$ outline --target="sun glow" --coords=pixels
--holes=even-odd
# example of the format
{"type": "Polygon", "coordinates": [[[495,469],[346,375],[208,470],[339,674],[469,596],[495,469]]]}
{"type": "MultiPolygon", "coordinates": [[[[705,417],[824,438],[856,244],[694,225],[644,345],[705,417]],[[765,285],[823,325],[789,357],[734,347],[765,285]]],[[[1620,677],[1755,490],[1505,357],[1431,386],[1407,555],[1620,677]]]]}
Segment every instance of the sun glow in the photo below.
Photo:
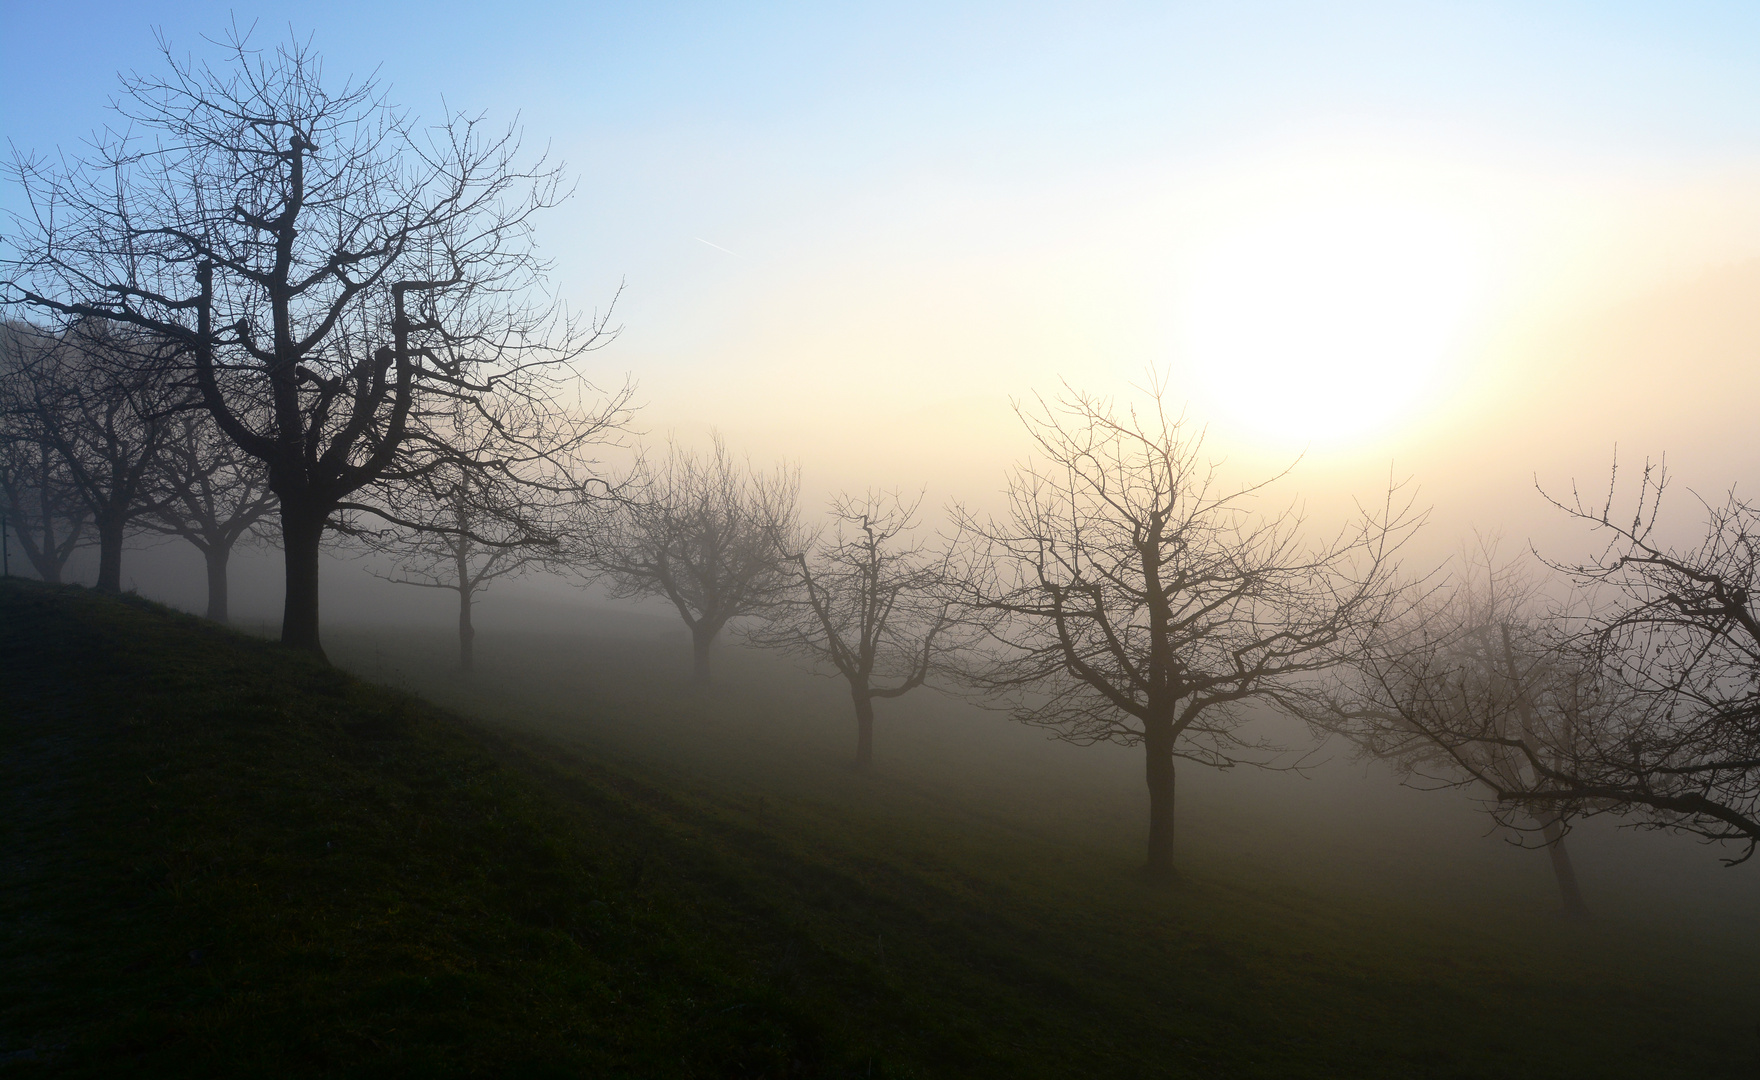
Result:
{"type": "Polygon", "coordinates": [[[1483,257],[1468,221],[1419,205],[1367,200],[1297,207],[1262,216],[1220,234],[1196,260],[1182,311],[1183,353],[1195,399],[1218,419],[1268,441],[1301,445],[1350,445],[1424,416],[1460,349],[1484,280],[1483,257]]]}

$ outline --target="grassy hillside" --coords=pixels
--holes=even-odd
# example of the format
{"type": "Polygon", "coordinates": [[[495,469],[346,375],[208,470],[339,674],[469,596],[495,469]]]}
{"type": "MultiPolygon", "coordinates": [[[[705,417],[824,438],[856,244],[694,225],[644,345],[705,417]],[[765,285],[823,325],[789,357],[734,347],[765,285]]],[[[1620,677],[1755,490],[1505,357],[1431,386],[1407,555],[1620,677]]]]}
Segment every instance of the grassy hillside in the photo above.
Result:
{"type": "MultiPolygon", "coordinates": [[[[74,1074],[788,1076],[1739,1077],[1760,1057],[1752,951],[1668,936],[1666,949],[1634,949],[1610,930],[1527,922],[1492,933],[1371,899],[1348,900],[1269,879],[1197,873],[1172,890],[1148,891],[1108,859],[1033,858],[1033,832],[985,827],[922,790],[826,772],[820,793],[723,785],[562,731],[559,706],[520,725],[517,694],[455,695],[500,722],[474,721],[153,605],[10,581],[0,585],[0,1072],[74,1074]]],[[[660,686],[639,697],[626,678],[594,699],[590,679],[578,689],[575,711],[693,737],[692,714],[716,708],[660,686]]]]}

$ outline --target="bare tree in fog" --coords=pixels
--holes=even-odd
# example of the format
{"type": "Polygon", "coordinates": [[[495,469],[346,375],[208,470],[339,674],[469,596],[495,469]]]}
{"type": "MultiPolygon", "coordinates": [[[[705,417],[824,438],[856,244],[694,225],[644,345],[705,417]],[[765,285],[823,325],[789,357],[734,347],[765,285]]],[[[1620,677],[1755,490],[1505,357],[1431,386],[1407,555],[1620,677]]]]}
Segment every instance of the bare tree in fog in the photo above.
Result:
{"type": "Polygon", "coordinates": [[[1516,562],[1498,563],[1494,544],[1484,544],[1463,558],[1453,579],[1425,593],[1403,617],[1373,629],[1370,642],[1340,674],[1341,692],[1310,719],[1353,740],[1366,753],[1392,763],[1419,787],[1475,787],[1490,792],[1487,808],[1497,822],[1524,836],[1537,831],[1549,856],[1565,914],[1580,919],[1588,915],[1565,842],[1570,820],[1596,805],[1582,798],[1536,803],[1509,796],[1545,785],[1539,765],[1557,770],[1578,759],[1628,700],[1574,644],[1566,619],[1541,595],[1540,582],[1516,562]]]}
{"type": "Polygon", "coordinates": [[[0,435],[0,512],[4,512],[6,528],[16,537],[35,573],[46,582],[60,582],[69,558],[89,537],[89,514],[56,456],[47,446],[33,439],[0,435]]]}
{"type": "MultiPolygon", "coordinates": [[[[1425,639],[1394,643],[1379,662],[1394,693],[1369,698],[1362,711],[1400,702],[1397,718],[1446,751],[1453,765],[1490,788],[1499,802],[1541,816],[1571,812],[1636,815],[1639,823],[1744,845],[1732,865],[1750,858],[1760,843],[1760,615],[1753,600],[1760,583],[1760,510],[1731,493],[1721,504],[1705,504],[1706,530],[1695,546],[1679,550],[1655,537],[1667,474],[1646,466],[1633,512],[1614,515],[1615,486],[1598,506],[1577,496],[1553,504],[1606,539],[1601,552],[1583,563],[1550,563],[1575,587],[1578,610],[1542,635],[1515,633],[1502,676],[1470,676],[1476,665],[1445,659],[1428,663],[1425,639]],[[1453,700],[1477,694],[1471,714],[1453,700]]],[[[1435,634],[1445,644],[1451,632],[1447,620],[1435,634]]]]}
{"type": "Polygon", "coordinates": [[[23,323],[8,322],[0,326],[0,511],[4,512],[6,526],[19,542],[36,574],[46,582],[60,582],[67,562],[75,550],[89,538],[90,514],[59,454],[44,441],[35,421],[29,379],[33,377],[25,361],[39,351],[55,347],[49,332],[23,323]]]}
{"type": "Polygon", "coordinates": [[[829,666],[848,683],[857,721],[856,768],[872,768],[875,699],[894,699],[920,686],[943,661],[956,620],[946,586],[947,556],[932,553],[922,541],[910,537],[921,498],[905,503],[897,493],[869,493],[859,500],[840,494],[831,505],[831,534],[814,537],[786,554],[792,576],[789,590],[766,614],[766,621],[747,636],[760,645],[787,649],[829,666]]]}
{"type": "Polygon", "coordinates": [[[200,409],[187,411],[174,418],[151,475],[152,502],[138,522],[143,529],[184,538],[204,557],[207,589],[206,618],[222,623],[229,622],[229,561],[235,547],[243,539],[258,531],[277,508],[262,462],[246,454],[217,428],[210,414],[200,409]]]}
{"type": "Polygon", "coordinates": [[[398,583],[453,592],[457,595],[460,667],[469,671],[474,665],[473,603],[494,581],[561,558],[561,542],[580,503],[611,498],[610,488],[596,476],[588,450],[614,441],[627,422],[634,388],[627,384],[586,411],[579,404],[533,394],[471,406],[458,402],[445,418],[435,417],[425,426],[440,442],[436,466],[411,476],[393,492],[386,509],[392,529],[363,534],[370,548],[393,558],[395,570],[381,576],[398,583]]]}
{"type": "Polygon", "coordinates": [[[1267,763],[1272,748],[1239,732],[1249,701],[1291,706],[1307,702],[1314,674],[1346,659],[1361,630],[1389,618],[1398,605],[1394,555],[1417,521],[1389,490],[1385,504],[1327,542],[1311,547],[1302,537],[1302,518],[1292,510],[1256,514],[1252,505],[1271,481],[1225,487],[1201,453],[1202,435],[1166,411],[1161,387],[1140,407],[1120,411],[1109,401],[1075,391],[1018,411],[1039,453],[1014,469],[1008,487],[1009,513],[999,521],[959,512],[959,525],[978,547],[966,594],[970,609],[990,620],[987,662],[973,666],[971,681],[1021,722],[1045,727],[1079,745],[1106,741],[1144,747],[1150,814],[1146,876],[1155,881],[1173,876],[1175,758],[1217,767],[1267,763]]]}
{"type": "Polygon", "coordinates": [[[283,642],[319,653],[318,552],[337,512],[374,506],[375,490],[432,465],[434,443],[415,438],[424,400],[516,394],[607,338],[603,321],[579,322],[536,295],[547,266],[533,254],[532,219],[567,195],[559,167],[522,163],[517,130],[489,130],[480,119],[458,113],[427,127],[395,108],[374,81],[324,83],[319,56],[299,41],[259,50],[235,27],[217,65],[179,59],[163,41],[163,74],[124,76],[116,108],[122,123],[105,131],[88,156],[65,168],[41,159],[16,159],[12,168],[24,196],[4,274],[8,299],[62,314],[132,324],[179,344],[205,405],[226,437],[265,466],[278,503],[286,572],[283,642]]]}
{"type": "Polygon", "coordinates": [[[1589,505],[1577,494],[1553,504],[1606,541],[1598,555],[1582,563],[1553,563],[1581,589],[1592,614],[1577,632],[1583,650],[1630,700],[1598,729],[1587,751],[1547,773],[1524,797],[1538,803],[1590,798],[1617,811],[1637,810],[1654,824],[1745,846],[1731,864],[1747,860],[1760,844],[1760,608],[1760,509],[1731,490],[1720,503],[1701,502],[1705,524],[1697,544],[1681,549],[1660,541],[1656,534],[1668,474],[1662,465],[1645,465],[1631,517],[1615,514],[1616,467],[1604,502],[1589,505]]]}
{"type": "Polygon", "coordinates": [[[703,685],[710,680],[710,646],[730,620],[764,611],[786,587],[788,575],[782,553],[798,529],[798,473],[786,467],[765,475],[735,461],[718,435],[706,458],[672,444],[662,462],[643,457],[628,480],[626,496],[585,530],[579,558],[584,567],[608,579],[613,597],[662,596],[673,604],[692,635],[694,680],[703,685]]]}
{"type": "Polygon", "coordinates": [[[120,592],[123,543],[130,526],[148,510],[151,475],[173,416],[187,405],[186,392],[174,376],[175,344],[131,326],[96,318],[80,318],[56,334],[34,338],[20,350],[17,368],[10,373],[9,405],[20,413],[25,434],[53,455],[73,494],[82,502],[99,544],[98,590],[120,592]]]}

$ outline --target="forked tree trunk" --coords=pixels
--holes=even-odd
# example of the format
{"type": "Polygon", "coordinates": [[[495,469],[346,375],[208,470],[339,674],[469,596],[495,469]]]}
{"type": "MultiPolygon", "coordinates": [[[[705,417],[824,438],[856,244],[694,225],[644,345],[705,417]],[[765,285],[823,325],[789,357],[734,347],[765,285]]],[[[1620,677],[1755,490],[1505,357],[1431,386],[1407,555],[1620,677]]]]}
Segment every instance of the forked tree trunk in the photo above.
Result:
{"type": "Polygon", "coordinates": [[[1144,741],[1146,760],[1146,779],[1149,792],[1150,812],[1148,850],[1144,877],[1152,883],[1162,883],[1174,879],[1173,849],[1175,794],[1175,777],[1171,735],[1150,734],[1144,741]]]}
{"type": "Polygon", "coordinates": [[[42,580],[48,583],[57,584],[61,583],[63,570],[65,563],[56,559],[51,555],[46,554],[40,557],[33,551],[27,548],[26,554],[34,569],[42,580]]]}
{"type": "Polygon", "coordinates": [[[230,549],[216,545],[211,545],[203,551],[206,564],[207,584],[207,619],[224,624],[229,622],[229,589],[228,568],[230,549]]]}
{"type": "Polygon", "coordinates": [[[40,549],[35,542],[34,537],[26,537],[22,530],[15,528],[15,534],[19,535],[28,560],[39,577],[45,582],[53,584],[60,584],[66,559],[56,559],[55,552],[56,548],[51,527],[46,525],[43,530],[43,539],[40,549]]]}
{"type": "Polygon", "coordinates": [[[855,768],[859,771],[868,771],[872,769],[874,713],[873,699],[865,690],[851,686],[858,728],[858,735],[855,762],[855,768]]]}
{"type": "Polygon", "coordinates": [[[124,532],[124,523],[118,514],[115,520],[105,520],[98,523],[98,532],[100,545],[99,564],[96,588],[101,592],[120,593],[122,551],[124,532]]]}
{"type": "Polygon", "coordinates": [[[284,503],[282,513],[282,533],[285,567],[284,617],[281,638],[283,644],[324,656],[319,637],[319,552],[327,515],[294,510],[284,503]]]}
{"type": "Polygon", "coordinates": [[[472,623],[472,590],[462,584],[458,589],[459,599],[458,627],[459,631],[460,664],[461,670],[470,671],[474,666],[474,627],[472,623]]]}
{"type": "Polygon", "coordinates": [[[714,636],[714,631],[705,629],[703,623],[699,622],[692,630],[693,658],[693,681],[699,685],[707,685],[710,681],[710,649],[714,636]]]}
{"type": "Polygon", "coordinates": [[[1551,815],[1542,822],[1542,835],[1545,840],[1553,872],[1559,888],[1563,912],[1567,917],[1578,920],[1588,920],[1589,912],[1583,900],[1571,860],[1564,842],[1564,832],[1557,815],[1551,815]]]}
{"type": "Polygon", "coordinates": [[[57,514],[48,494],[49,476],[46,461],[37,475],[40,482],[36,500],[41,513],[40,526],[28,530],[16,520],[12,522],[13,531],[34,570],[43,581],[55,584],[61,583],[65,567],[74,549],[77,534],[84,526],[84,520],[76,519],[67,522],[71,533],[57,541],[55,523],[61,515],[57,514]]]}

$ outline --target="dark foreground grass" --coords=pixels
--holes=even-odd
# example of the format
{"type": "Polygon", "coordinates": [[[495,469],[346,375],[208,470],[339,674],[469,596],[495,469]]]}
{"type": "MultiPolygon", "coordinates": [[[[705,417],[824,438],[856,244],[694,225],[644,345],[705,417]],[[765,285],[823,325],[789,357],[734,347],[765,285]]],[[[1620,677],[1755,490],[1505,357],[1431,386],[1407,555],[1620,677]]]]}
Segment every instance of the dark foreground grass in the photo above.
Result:
{"type": "Polygon", "coordinates": [[[0,586],[0,1073],[236,1075],[1710,1077],[1753,1075],[1760,1053],[1754,986],[1711,955],[1650,967],[1600,962],[1594,933],[1564,932],[1550,949],[1467,942],[1452,950],[1363,909],[1215,880],[1154,893],[1119,875],[1082,886],[1017,867],[942,826],[922,822],[914,844],[789,818],[788,801],[742,803],[667,782],[663,774],[462,720],[408,695],[367,685],[302,657],[145,604],[8,581],[0,586]]]}

